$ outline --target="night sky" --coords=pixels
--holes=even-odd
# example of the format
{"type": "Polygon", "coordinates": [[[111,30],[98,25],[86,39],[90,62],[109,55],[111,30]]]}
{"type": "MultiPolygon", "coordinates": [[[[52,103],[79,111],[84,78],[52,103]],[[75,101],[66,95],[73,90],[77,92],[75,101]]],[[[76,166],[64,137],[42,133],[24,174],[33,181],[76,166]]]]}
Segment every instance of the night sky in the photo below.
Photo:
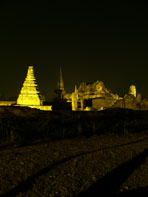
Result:
{"type": "Polygon", "coordinates": [[[60,67],[62,67],[65,86],[65,90],[69,92],[73,91],[75,84],[79,86],[80,82],[93,82],[97,80],[101,80],[105,83],[106,87],[110,89],[121,96],[128,92],[129,84],[135,84],[137,88],[137,92],[141,92],[144,97],[148,98],[148,33],[148,12],[146,6],[138,3],[131,4],[127,3],[111,4],[104,3],[92,4],[91,1],[85,1],[85,3],[80,3],[80,1],[73,1],[69,4],[61,2],[53,1],[53,3],[49,3],[23,4],[21,0],[20,3],[8,3],[6,1],[0,4],[0,95],[6,95],[6,97],[16,97],[21,89],[29,65],[34,66],[35,74],[40,90],[49,98],[53,97],[53,92],[56,87],[60,67]]]}

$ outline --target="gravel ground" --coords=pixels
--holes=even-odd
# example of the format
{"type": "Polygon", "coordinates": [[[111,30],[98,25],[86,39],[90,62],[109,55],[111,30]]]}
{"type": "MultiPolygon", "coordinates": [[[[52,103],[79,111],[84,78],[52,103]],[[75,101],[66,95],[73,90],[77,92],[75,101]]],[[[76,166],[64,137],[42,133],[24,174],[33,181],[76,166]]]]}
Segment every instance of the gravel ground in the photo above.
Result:
{"type": "Polygon", "coordinates": [[[22,196],[29,197],[48,196],[50,197],[55,196],[60,197],[83,196],[97,196],[101,193],[120,196],[127,195],[127,193],[147,190],[148,184],[148,136],[144,134],[135,134],[137,135],[119,136],[114,136],[110,135],[106,136],[94,136],[88,139],[86,138],[61,140],[52,142],[40,142],[30,146],[14,147],[0,147],[0,197],[9,196],[22,196]]]}

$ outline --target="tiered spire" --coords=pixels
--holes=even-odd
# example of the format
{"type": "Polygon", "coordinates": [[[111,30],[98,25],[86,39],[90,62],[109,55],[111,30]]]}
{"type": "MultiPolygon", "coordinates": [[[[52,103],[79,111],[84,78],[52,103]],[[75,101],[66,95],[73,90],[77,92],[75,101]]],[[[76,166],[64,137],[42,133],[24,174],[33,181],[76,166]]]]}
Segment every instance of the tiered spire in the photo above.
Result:
{"type": "Polygon", "coordinates": [[[33,105],[41,105],[40,93],[38,89],[38,88],[34,74],[33,66],[29,66],[26,78],[23,84],[23,86],[18,97],[17,102],[18,105],[27,105],[27,106],[31,105],[35,106],[33,105]]]}
{"type": "Polygon", "coordinates": [[[60,74],[59,79],[57,83],[57,89],[63,91],[64,89],[64,84],[62,72],[62,69],[60,67],[60,74]]]}
{"type": "Polygon", "coordinates": [[[55,91],[58,97],[58,99],[62,100],[60,99],[64,99],[65,94],[64,85],[64,84],[62,72],[62,70],[60,67],[60,74],[59,78],[57,82],[57,89],[55,91]]]}

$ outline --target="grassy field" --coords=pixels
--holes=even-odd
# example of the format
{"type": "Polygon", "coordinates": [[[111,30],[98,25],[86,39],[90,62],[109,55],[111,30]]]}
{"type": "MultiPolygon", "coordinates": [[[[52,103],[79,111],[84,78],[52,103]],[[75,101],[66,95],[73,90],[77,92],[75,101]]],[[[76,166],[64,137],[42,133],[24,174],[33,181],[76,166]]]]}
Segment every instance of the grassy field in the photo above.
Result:
{"type": "Polygon", "coordinates": [[[136,111],[125,109],[110,109],[102,111],[97,112],[85,112],[77,111],[79,112],[67,111],[54,111],[48,112],[40,111],[35,109],[16,107],[0,107],[0,144],[9,142],[13,144],[26,144],[31,143],[36,140],[43,139],[57,140],[58,139],[68,139],[78,137],[90,137],[94,135],[107,135],[105,134],[123,135],[139,133],[148,133],[148,111],[136,111]]]}
{"type": "Polygon", "coordinates": [[[78,197],[95,196],[124,196],[138,194],[143,197],[148,190],[148,111],[135,111],[123,109],[111,109],[100,112],[73,112],[67,111],[47,112],[43,112],[36,110],[27,108],[7,107],[0,107],[0,197],[10,197],[14,196],[35,197],[45,196],[69,197],[74,196],[78,197]]]}
{"type": "Polygon", "coordinates": [[[39,142],[33,145],[18,147],[0,147],[0,196],[29,196],[55,196],[59,197],[82,196],[97,196],[102,193],[117,196],[126,196],[128,192],[131,193],[143,192],[148,191],[148,136],[143,134],[134,134],[136,135],[120,136],[103,136],[105,135],[98,136],[94,136],[88,139],[86,138],[61,140],[45,142],[39,142]]]}

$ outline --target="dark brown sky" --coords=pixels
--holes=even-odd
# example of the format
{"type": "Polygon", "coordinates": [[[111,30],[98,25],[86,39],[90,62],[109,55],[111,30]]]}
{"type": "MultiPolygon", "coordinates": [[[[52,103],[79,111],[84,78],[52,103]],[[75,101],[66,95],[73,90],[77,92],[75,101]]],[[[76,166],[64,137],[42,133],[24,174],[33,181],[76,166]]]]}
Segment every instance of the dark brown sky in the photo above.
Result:
{"type": "Polygon", "coordinates": [[[69,92],[73,90],[75,84],[79,85],[82,82],[92,82],[98,80],[102,80],[108,88],[122,96],[123,94],[127,92],[130,84],[136,84],[138,92],[142,92],[143,96],[148,98],[148,90],[147,86],[148,82],[148,25],[147,6],[140,4],[131,4],[127,3],[111,4],[91,4],[89,0],[83,4],[78,1],[74,3],[65,4],[54,1],[50,3],[23,4],[21,1],[19,4],[3,2],[0,6],[0,93],[4,94],[8,97],[17,95],[21,87],[27,72],[27,68],[30,64],[34,66],[36,78],[40,89],[50,96],[55,88],[60,66],[62,67],[63,71],[65,85],[65,89],[69,92]]]}

